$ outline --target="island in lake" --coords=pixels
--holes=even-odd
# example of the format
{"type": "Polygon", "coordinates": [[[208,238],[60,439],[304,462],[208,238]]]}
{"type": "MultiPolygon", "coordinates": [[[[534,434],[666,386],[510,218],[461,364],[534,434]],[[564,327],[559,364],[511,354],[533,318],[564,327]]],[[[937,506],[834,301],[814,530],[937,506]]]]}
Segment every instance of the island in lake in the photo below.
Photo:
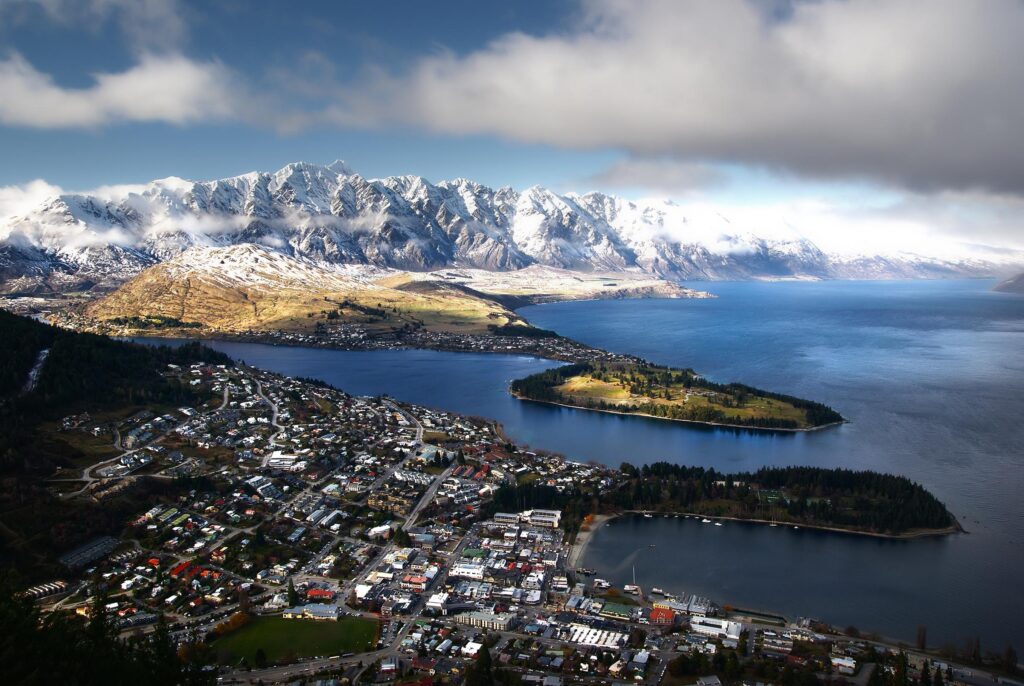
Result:
{"type": "Polygon", "coordinates": [[[757,389],[740,383],[720,384],[707,380],[690,369],[675,369],[638,361],[594,361],[568,365],[538,373],[513,382],[510,390],[517,398],[597,411],[632,414],[668,420],[772,430],[801,431],[818,429],[846,421],[838,412],[821,403],[757,389]]]}

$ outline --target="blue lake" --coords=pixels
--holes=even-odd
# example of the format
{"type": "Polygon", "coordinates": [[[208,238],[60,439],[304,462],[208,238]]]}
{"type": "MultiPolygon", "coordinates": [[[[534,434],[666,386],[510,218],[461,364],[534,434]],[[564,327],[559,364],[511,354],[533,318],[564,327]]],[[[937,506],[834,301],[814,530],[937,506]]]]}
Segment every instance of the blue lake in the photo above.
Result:
{"type": "Polygon", "coordinates": [[[694,284],[718,295],[718,299],[597,301],[531,306],[520,311],[533,323],[602,348],[636,354],[655,362],[690,367],[718,381],[736,381],[827,402],[851,422],[817,433],[786,435],[703,428],[518,402],[506,393],[509,381],[555,364],[527,357],[410,351],[347,352],[216,342],[213,346],[253,365],[290,375],[317,377],[356,394],[386,393],[404,400],[497,419],[517,442],[607,464],[664,460],[740,471],[768,464],[803,464],[875,469],[910,475],[947,503],[971,534],[946,538],[898,542],[750,525],[702,526],[690,520],[623,520],[596,533],[584,561],[620,584],[633,572],[622,561],[632,557],[643,585],[706,594],[721,602],[811,616],[911,640],[919,623],[927,626],[932,643],[980,635],[984,647],[1001,650],[1007,642],[1024,645],[1024,297],[988,292],[988,281],[918,282],[724,283],[694,284]]]}

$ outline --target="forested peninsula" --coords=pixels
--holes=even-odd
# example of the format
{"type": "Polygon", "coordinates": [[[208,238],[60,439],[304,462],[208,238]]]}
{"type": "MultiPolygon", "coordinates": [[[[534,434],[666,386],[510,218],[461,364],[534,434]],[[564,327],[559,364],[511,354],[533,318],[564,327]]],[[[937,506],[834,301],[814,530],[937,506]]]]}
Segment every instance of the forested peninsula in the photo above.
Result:
{"type": "Polygon", "coordinates": [[[808,431],[843,422],[844,418],[836,411],[821,403],[758,389],[739,383],[719,384],[706,379],[690,369],[676,369],[640,361],[620,362],[595,361],[568,365],[538,373],[512,382],[510,390],[517,398],[597,411],[632,414],[660,419],[757,429],[792,431],[808,431]]]}
{"type": "Polygon", "coordinates": [[[630,512],[685,514],[835,530],[886,537],[908,537],[956,533],[963,530],[944,504],[922,486],[903,476],[870,471],[799,466],[762,468],[754,472],[726,473],[702,467],[661,462],[639,466],[621,464],[614,482],[599,492],[566,491],[535,483],[504,486],[497,491],[491,507],[496,511],[536,508],[555,508],[563,510],[563,524],[572,534],[592,515],[616,515],[630,512]]]}

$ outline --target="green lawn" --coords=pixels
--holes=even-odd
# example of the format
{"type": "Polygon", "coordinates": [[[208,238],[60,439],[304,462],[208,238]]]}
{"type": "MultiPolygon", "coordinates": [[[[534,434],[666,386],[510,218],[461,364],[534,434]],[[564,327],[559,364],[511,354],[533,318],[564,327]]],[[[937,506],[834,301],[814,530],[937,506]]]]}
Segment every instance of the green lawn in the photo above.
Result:
{"type": "Polygon", "coordinates": [[[254,665],[257,650],[262,648],[269,663],[295,658],[338,655],[350,652],[364,652],[372,649],[377,636],[377,622],[360,617],[343,617],[338,622],[295,619],[284,619],[280,617],[254,617],[247,625],[237,631],[217,640],[212,646],[224,663],[235,664],[244,656],[250,665],[254,665]]]}
{"type": "Polygon", "coordinates": [[[656,405],[694,410],[709,408],[724,413],[726,421],[733,419],[745,420],[762,418],[793,421],[798,426],[807,426],[806,413],[788,402],[748,393],[740,404],[732,393],[718,391],[714,392],[698,388],[686,388],[683,378],[691,378],[687,373],[665,369],[664,374],[674,374],[667,387],[658,375],[662,368],[647,370],[631,365],[612,366],[606,373],[606,380],[597,379],[589,372],[570,377],[552,389],[568,404],[582,404],[586,406],[588,402],[599,401],[606,403],[609,409],[620,407],[627,411],[640,404],[652,403],[656,405]],[[648,395],[635,394],[630,390],[632,383],[645,380],[654,382],[648,395]]]}

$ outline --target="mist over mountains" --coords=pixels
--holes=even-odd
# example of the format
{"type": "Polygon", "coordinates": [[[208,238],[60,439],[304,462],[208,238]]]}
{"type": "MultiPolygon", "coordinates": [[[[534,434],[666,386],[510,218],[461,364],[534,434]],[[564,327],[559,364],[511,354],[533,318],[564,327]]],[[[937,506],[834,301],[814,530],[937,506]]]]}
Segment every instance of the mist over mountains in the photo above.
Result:
{"type": "Polygon", "coordinates": [[[737,226],[726,216],[693,215],[686,206],[667,201],[637,202],[602,193],[561,194],[536,186],[520,192],[508,187],[494,189],[463,178],[434,184],[415,175],[366,180],[340,161],[327,165],[292,163],[275,172],[255,172],[213,181],[189,181],[172,177],[140,186],[106,188],[93,194],[54,195],[29,211],[0,222],[0,287],[6,293],[42,293],[99,286],[113,287],[150,266],[176,256],[193,247],[257,244],[292,256],[327,264],[364,264],[419,272],[458,266],[505,272],[538,265],[581,271],[645,273],[676,281],[802,278],[933,278],[992,275],[1015,262],[1024,264],[1024,255],[1011,254],[997,262],[974,258],[955,260],[897,252],[854,256],[829,254],[795,232],[788,238],[755,226],[737,226]]]}

